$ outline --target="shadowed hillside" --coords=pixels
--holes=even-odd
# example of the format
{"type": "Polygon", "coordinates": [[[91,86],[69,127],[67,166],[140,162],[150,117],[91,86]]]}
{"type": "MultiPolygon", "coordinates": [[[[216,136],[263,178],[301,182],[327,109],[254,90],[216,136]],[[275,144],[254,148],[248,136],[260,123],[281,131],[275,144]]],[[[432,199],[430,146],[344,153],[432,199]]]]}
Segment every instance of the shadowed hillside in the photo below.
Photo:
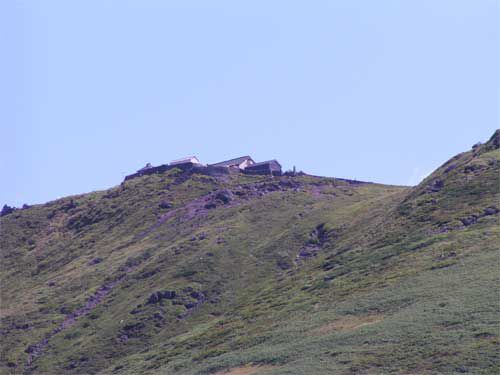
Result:
{"type": "Polygon", "coordinates": [[[73,196],[15,211],[1,217],[1,374],[221,374],[230,369],[229,374],[496,374],[500,370],[498,284],[500,134],[498,130],[488,142],[452,158],[414,188],[305,176],[205,175],[174,169],[162,174],[142,176],[105,191],[73,196]]]}

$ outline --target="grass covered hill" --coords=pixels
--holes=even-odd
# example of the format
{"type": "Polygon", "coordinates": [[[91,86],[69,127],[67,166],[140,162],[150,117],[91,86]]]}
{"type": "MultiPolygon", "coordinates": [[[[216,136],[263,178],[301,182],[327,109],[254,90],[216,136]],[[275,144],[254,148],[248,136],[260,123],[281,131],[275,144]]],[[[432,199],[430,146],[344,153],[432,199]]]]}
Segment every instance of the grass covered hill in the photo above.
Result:
{"type": "Polygon", "coordinates": [[[283,177],[235,175],[210,176],[176,170],[130,180],[108,190],[73,196],[15,211],[0,218],[1,345],[0,374],[180,374],[285,375],[298,374],[497,374],[500,370],[499,345],[499,243],[500,134],[498,130],[489,141],[452,158],[415,188],[309,176],[283,177]]]}

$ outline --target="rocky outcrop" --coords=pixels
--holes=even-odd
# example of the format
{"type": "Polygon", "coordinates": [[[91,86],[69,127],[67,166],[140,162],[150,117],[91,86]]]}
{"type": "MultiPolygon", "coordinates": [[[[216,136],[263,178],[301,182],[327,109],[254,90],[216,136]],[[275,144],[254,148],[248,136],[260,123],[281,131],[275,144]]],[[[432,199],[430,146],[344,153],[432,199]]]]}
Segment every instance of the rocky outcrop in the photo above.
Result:
{"type": "Polygon", "coordinates": [[[311,257],[316,256],[317,252],[323,247],[328,240],[329,235],[324,222],[318,225],[310,232],[309,237],[305,245],[299,252],[297,255],[296,260],[298,260],[311,257]]]}
{"type": "Polygon", "coordinates": [[[188,293],[190,300],[183,302],[183,304],[186,309],[182,314],[178,315],[177,319],[183,319],[187,317],[191,314],[201,305],[207,301],[207,297],[206,297],[205,293],[198,291],[192,290],[192,288],[188,288],[184,290],[184,293],[188,293]]]}
{"type": "Polygon", "coordinates": [[[159,206],[159,208],[165,209],[169,209],[173,207],[173,204],[171,202],[167,201],[161,201],[158,206],[159,206]]]}
{"type": "Polygon", "coordinates": [[[88,265],[95,265],[101,263],[103,259],[99,257],[98,257],[91,259],[88,263],[88,265]]]}
{"type": "Polygon", "coordinates": [[[482,218],[483,217],[497,214],[500,210],[497,207],[491,206],[484,209],[483,213],[479,214],[480,215],[475,214],[464,217],[459,219],[462,223],[466,227],[477,223],[478,219],[482,218]]]}
{"type": "Polygon", "coordinates": [[[437,179],[428,184],[426,191],[427,189],[427,192],[438,192],[444,187],[444,183],[441,179],[437,179]]]}
{"type": "Polygon", "coordinates": [[[17,210],[17,208],[16,207],[12,207],[5,204],[0,212],[0,217],[2,217],[7,215],[17,210]]]}
{"type": "Polygon", "coordinates": [[[170,300],[175,298],[176,296],[176,292],[174,291],[167,290],[165,291],[158,291],[151,294],[148,299],[146,304],[154,304],[158,303],[162,300],[165,299],[170,300]]]}
{"type": "Polygon", "coordinates": [[[232,199],[232,195],[230,191],[228,190],[221,190],[215,195],[215,199],[225,204],[229,203],[232,199]]]}

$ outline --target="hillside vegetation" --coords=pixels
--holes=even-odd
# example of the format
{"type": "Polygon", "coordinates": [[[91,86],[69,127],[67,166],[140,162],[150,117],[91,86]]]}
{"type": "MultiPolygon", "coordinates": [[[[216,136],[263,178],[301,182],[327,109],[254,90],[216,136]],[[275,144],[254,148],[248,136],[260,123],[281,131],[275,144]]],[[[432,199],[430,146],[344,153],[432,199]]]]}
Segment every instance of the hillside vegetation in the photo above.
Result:
{"type": "Polygon", "coordinates": [[[497,374],[500,370],[499,345],[499,243],[500,134],[498,130],[488,142],[452,158],[414,188],[309,176],[281,177],[234,175],[208,176],[173,169],[164,174],[139,177],[108,190],[69,197],[15,211],[0,218],[1,351],[0,374],[180,374],[270,374],[497,374]]]}

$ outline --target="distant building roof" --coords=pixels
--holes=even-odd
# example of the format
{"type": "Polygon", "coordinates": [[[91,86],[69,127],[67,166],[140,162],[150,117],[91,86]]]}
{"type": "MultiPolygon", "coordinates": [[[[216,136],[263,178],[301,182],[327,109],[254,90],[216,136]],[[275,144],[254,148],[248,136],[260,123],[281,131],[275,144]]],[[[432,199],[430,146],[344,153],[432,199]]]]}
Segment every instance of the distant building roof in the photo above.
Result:
{"type": "Polygon", "coordinates": [[[251,160],[253,164],[254,163],[253,159],[249,156],[244,156],[240,157],[224,161],[213,164],[210,165],[215,166],[227,166],[238,165],[242,163],[247,160],[251,160]]]}
{"type": "Polygon", "coordinates": [[[196,156],[188,156],[190,157],[186,157],[179,159],[174,160],[170,162],[170,165],[180,164],[184,163],[188,163],[201,164],[199,160],[196,156]]]}

